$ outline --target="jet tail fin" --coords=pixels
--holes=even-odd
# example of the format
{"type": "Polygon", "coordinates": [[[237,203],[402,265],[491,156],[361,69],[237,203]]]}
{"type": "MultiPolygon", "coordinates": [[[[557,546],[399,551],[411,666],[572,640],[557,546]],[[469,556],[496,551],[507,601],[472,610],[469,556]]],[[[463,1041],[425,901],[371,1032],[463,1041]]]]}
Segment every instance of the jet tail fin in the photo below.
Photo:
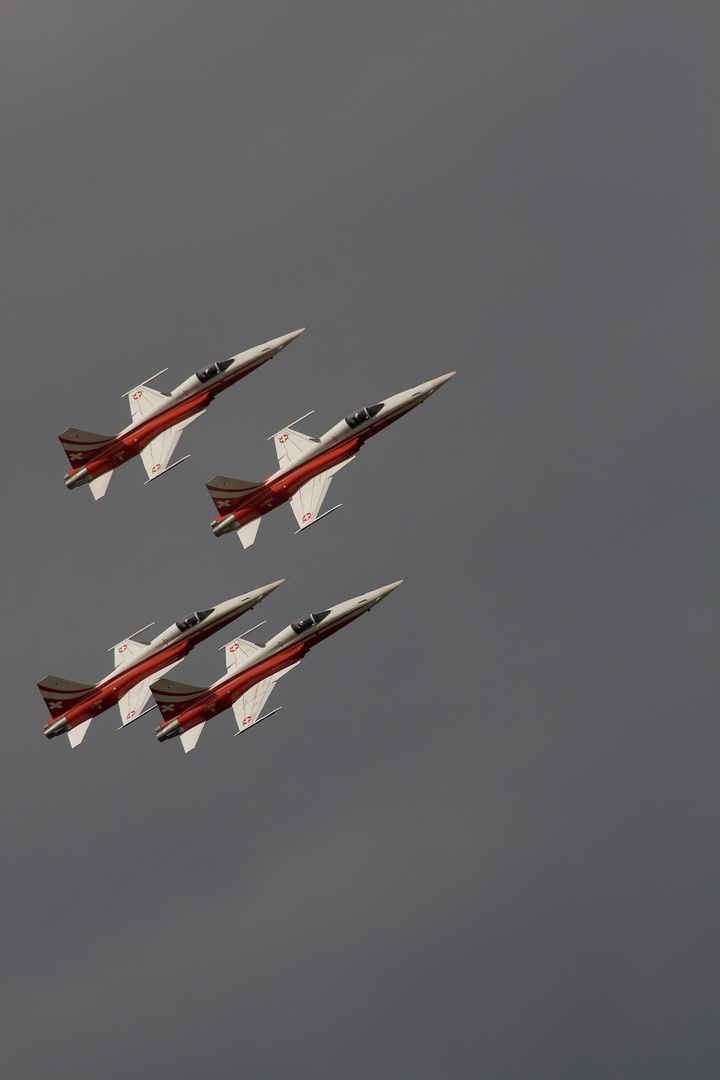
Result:
{"type": "Polygon", "coordinates": [[[213,501],[219,513],[230,513],[248,496],[264,487],[264,482],[246,481],[217,475],[207,482],[206,486],[213,501]]]}
{"type": "Polygon", "coordinates": [[[102,448],[113,442],[116,436],[108,436],[73,428],[69,428],[64,431],[58,437],[72,467],[78,468],[84,465],[99,453],[102,448]]]}
{"type": "Polygon", "coordinates": [[[95,689],[95,685],[71,681],[53,676],[47,676],[37,684],[53,719],[63,715],[67,710],[80,702],[87,696],[88,692],[95,689]]]}
{"type": "Polygon", "coordinates": [[[157,704],[163,719],[172,719],[183,712],[190,708],[206,694],[208,688],[183,683],[163,678],[151,685],[150,689],[157,704]]]}

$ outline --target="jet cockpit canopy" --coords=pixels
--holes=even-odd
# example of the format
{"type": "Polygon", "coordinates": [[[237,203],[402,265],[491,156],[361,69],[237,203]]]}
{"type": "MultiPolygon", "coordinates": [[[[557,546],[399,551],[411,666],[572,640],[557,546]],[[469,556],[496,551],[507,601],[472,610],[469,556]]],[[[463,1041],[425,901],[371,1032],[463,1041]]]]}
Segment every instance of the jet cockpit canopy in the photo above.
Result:
{"type": "Polygon", "coordinates": [[[197,625],[209,615],[213,612],[213,608],[193,613],[188,616],[184,619],[176,622],[177,629],[183,632],[197,625]]]}
{"type": "Polygon", "coordinates": [[[315,625],[324,619],[329,614],[331,609],[320,612],[311,614],[307,618],[291,624],[291,628],[295,633],[299,634],[315,625]]]}
{"type": "Polygon", "coordinates": [[[215,363],[195,373],[198,380],[204,383],[215,377],[229,367],[234,362],[234,357],[226,360],[215,363]]]}
{"type": "Polygon", "coordinates": [[[383,408],[384,403],[383,402],[366,407],[351,415],[346,417],[345,421],[351,429],[355,427],[374,416],[383,408]]]}

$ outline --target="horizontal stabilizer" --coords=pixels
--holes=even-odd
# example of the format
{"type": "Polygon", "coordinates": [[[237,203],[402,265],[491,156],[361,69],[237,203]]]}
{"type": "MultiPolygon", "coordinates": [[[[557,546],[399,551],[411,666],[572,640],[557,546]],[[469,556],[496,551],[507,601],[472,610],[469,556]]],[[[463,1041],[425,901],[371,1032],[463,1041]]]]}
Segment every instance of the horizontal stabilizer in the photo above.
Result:
{"type": "Polygon", "coordinates": [[[94,457],[106,446],[114,441],[115,436],[107,436],[69,427],[62,433],[58,437],[72,467],[77,468],[83,466],[94,457]]]}
{"type": "Polygon", "coordinates": [[[60,716],[85,698],[89,692],[95,689],[95,685],[76,682],[53,676],[47,676],[37,684],[53,719],[60,716]]]}
{"type": "Polygon", "coordinates": [[[237,530],[237,534],[245,550],[254,543],[259,527],[261,520],[260,516],[237,530]]]}
{"type": "Polygon", "coordinates": [[[104,496],[107,490],[113,472],[112,468],[93,480],[88,485],[93,496],[96,501],[104,496]]]}
{"type": "Polygon", "coordinates": [[[163,719],[171,719],[190,708],[206,694],[208,688],[178,682],[163,678],[152,684],[150,688],[163,719]]]}
{"type": "Polygon", "coordinates": [[[205,725],[204,721],[181,733],[180,738],[185,753],[190,752],[196,745],[205,725]]]}
{"type": "Polygon", "coordinates": [[[92,718],[92,716],[67,732],[69,741],[72,748],[74,748],[81,743],[90,725],[92,718]]]}
{"type": "Polygon", "coordinates": [[[240,480],[223,476],[215,476],[205,484],[217,509],[221,513],[231,513],[240,502],[253,492],[264,487],[264,483],[240,480]]]}

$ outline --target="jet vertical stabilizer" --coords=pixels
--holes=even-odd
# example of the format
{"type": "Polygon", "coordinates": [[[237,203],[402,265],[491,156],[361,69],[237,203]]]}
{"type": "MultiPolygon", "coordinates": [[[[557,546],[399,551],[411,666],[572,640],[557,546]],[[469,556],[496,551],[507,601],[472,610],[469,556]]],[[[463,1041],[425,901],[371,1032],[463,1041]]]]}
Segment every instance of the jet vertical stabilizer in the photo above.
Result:
{"type": "Polygon", "coordinates": [[[89,691],[96,689],[95,684],[87,684],[68,680],[53,676],[47,676],[37,684],[53,719],[62,715],[70,708],[82,701],[87,696],[89,691]]]}

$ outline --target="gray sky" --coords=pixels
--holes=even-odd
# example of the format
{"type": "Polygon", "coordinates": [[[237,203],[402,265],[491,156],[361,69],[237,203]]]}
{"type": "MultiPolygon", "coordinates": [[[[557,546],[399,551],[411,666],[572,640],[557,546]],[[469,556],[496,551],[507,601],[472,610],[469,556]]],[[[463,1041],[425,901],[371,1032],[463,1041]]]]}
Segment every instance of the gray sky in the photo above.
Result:
{"type": "MultiPolygon", "coordinates": [[[[719,1071],[716,636],[717,465],[716,4],[683,3],[172,3],[9,0],[4,18],[6,658],[3,786],[4,1055],[12,1077],[324,1078],[714,1080],[719,1071]],[[152,716],[119,734],[117,710],[100,717],[79,749],[41,737],[47,713],[34,683],[48,673],[93,682],[109,670],[108,647],[152,618],[159,625],[284,575],[290,580],[238,627],[266,618],[260,641],[293,619],[403,576],[406,584],[378,608],[318,649],[273,692],[282,713],[237,741],[231,712],[209,723],[195,751],[155,743],[152,716]],[[419,410],[372,442],[332,486],[344,508],[299,538],[288,507],[264,520],[254,549],[212,535],[205,481],[216,473],[261,480],[276,467],[268,434],[313,407],[302,429],[316,436],[346,413],[458,366],[460,374],[419,410]],[[166,364],[165,390],[202,366],[304,324],[308,333],[221,399],[181,438],[189,462],[147,488],[139,461],[116,471],[104,500],[65,490],[58,433],[69,425],[112,434],[130,421],[122,393],[166,364]]],[[[174,674],[185,682],[208,683],[222,674],[221,638],[202,645],[174,674]]]]}

